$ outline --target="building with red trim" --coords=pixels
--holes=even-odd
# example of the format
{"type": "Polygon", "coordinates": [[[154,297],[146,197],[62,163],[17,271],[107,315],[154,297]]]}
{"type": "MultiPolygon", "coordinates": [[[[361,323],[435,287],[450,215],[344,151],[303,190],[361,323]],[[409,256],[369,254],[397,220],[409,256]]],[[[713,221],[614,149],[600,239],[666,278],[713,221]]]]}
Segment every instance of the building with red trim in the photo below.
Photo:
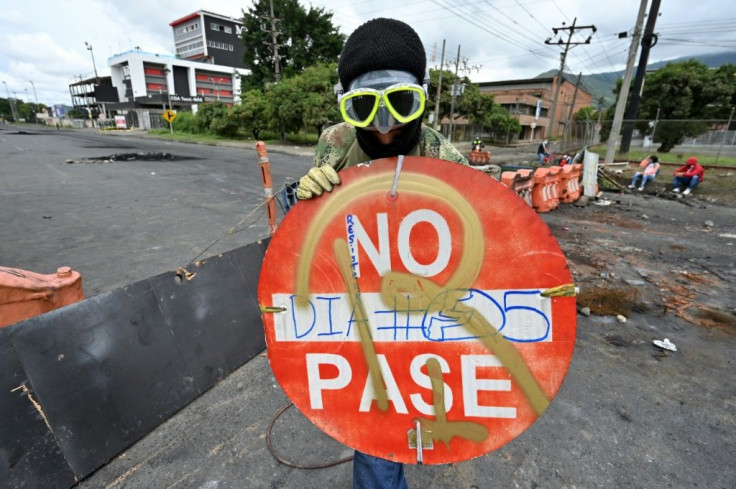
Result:
{"type": "Polygon", "coordinates": [[[210,64],[205,62],[180,59],[172,56],[133,50],[113,56],[107,60],[111,75],[112,84],[117,90],[119,103],[107,104],[107,110],[114,110],[129,115],[129,125],[145,129],[159,127],[161,116],[165,109],[196,111],[200,103],[218,101],[230,104],[240,102],[240,78],[250,73],[249,70],[223,65],[210,64]]]}
{"type": "Polygon", "coordinates": [[[512,80],[489,82],[482,82],[478,84],[481,93],[494,95],[494,101],[508,110],[511,115],[517,118],[523,127],[517,139],[524,140],[538,140],[557,137],[561,135],[569,115],[574,114],[583,107],[593,105],[593,96],[581,86],[575,95],[575,84],[563,76],[556,110],[555,125],[558,127],[550,129],[550,115],[557,83],[557,76],[552,77],[512,80]]]}
{"type": "Polygon", "coordinates": [[[243,62],[244,48],[241,39],[241,34],[244,27],[241,20],[201,10],[170,22],[173,32],[176,57],[184,59],[202,61],[213,64],[242,68],[246,68],[243,62]]]}

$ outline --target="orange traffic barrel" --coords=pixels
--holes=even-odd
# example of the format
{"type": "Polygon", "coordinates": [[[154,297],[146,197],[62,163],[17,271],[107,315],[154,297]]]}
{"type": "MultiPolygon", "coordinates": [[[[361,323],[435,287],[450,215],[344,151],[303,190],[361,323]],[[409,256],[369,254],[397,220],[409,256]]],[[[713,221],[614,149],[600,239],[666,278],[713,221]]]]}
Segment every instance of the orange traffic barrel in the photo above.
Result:
{"type": "Polygon", "coordinates": [[[83,293],[81,275],[67,266],[58,269],[55,274],[41,274],[14,268],[0,267],[0,328],[62,307],[83,300],[83,293]]]}

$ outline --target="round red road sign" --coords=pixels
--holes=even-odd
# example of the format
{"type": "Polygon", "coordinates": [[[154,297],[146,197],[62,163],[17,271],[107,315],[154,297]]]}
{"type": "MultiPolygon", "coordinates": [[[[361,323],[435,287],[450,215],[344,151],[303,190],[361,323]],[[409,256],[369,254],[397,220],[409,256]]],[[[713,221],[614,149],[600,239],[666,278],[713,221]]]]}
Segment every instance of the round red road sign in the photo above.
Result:
{"type": "Polygon", "coordinates": [[[564,255],[543,220],[508,188],[477,170],[445,161],[422,157],[387,158],[341,171],[342,183],[329,194],[297,204],[285,218],[272,239],[263,262],[258,290],[271,367],[286,394],[315,425],[337,440],[364,453],[405,463],[439,464],[467,460],[498,448],[522,433],[541,415],[560,387],[573,355],[576,315],[574,289],[564,255]]]}

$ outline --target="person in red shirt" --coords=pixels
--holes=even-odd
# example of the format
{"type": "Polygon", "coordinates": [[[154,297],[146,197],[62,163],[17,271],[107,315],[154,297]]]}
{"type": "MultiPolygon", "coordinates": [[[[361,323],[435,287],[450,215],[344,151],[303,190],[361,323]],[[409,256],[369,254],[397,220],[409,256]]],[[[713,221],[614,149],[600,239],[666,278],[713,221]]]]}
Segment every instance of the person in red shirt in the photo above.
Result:
{"type": "Polygon", "coordinates": [[[682,186],[687,186],[682,195],[688,195],[698,184],[704,180],[704,169],[695,157],[691,157],[686,160],[686,164],[681,167],[674,172],[673,187],[673,192],[680,192],[682,186]]]}

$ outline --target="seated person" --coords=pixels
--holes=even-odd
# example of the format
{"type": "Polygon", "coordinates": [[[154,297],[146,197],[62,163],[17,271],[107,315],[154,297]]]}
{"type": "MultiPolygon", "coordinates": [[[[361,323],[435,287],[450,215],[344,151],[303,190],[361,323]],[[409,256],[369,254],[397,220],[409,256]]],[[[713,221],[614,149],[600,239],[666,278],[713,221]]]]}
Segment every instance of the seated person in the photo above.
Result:
{"type": "Polygon", "coordinates": [[[673,187],[673,192],[680,192],[682,186],[687,186],[682,195],[688,195],[698,184],[704,180],[704,169],[695,157],[691,157],[686,160],[686,164],[681,167],[674,172],[673,187]]]}
{"type": "Polygon", "coordinates": [[[638,190],[643,191],[645,186],[649,181],[653,181],[658,174],[660,167],[657,156],[651,155],[640,163],[640,167],[643,168],[643,171],[639,171],[634,174],[632,181],[628,188],[632,189],[637,186],[637,180],[642,179],[638,190]]]}

